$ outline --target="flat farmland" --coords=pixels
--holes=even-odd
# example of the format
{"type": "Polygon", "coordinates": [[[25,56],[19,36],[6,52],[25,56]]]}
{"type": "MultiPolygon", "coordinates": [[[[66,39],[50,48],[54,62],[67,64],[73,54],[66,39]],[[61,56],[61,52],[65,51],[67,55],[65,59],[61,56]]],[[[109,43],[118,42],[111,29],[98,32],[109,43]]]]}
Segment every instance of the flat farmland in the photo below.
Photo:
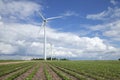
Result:
{"type": "Polygon", "coordinates": [[[0,61],[0,80],[120,80],[120,61],[0,61]]]}

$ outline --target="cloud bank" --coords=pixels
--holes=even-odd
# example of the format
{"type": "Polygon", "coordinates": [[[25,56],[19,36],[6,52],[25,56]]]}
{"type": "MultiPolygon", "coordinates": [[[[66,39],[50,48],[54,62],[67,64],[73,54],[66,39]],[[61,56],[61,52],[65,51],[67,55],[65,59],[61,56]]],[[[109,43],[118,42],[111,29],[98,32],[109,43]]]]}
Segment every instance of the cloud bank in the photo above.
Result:
{"type": "MultiPolygon", "coordinates": [[[[99,55],[103,56],[103,54],[105,55],[110,53],[108,52],[116,52],[117,49],[114,47],[110,45],[106,45],[103,40],[98,37],[92,37],[94,38],[86,37],[81,37],[72,33],[69,33],[61,32],[51,28],[48,25],[47,30],[47,56],[51,56],[50,45],[51,42],[54,46],[54,56],[57,57],[64,57],[74,59],[81,59],[85,58],[92,59],[99,59],[100,56],[97,55],[99,55]]],[[[0,33],[0,51],[0,55],[17,55],[22,57],[26,55],[31,56],[36,56],[43,57],[43,32],[42,30],[40,34],[38,34],[39,30],[39,26],[28,24],[23,24],[15,23],[9,24],[3,23],[0,27],[1,32],[0,33]]]]}

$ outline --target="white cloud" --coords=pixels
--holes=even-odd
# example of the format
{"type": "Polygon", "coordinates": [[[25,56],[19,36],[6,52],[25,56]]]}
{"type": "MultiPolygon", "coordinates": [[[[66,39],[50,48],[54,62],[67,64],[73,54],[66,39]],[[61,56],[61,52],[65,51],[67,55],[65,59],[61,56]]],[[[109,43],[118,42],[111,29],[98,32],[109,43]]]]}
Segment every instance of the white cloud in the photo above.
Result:
{"type": "Polygon", "coordinates": [[[104,18],[107,14],[104,10],[103,12],[96,14],[91,14],[86,16],[87,19],[100,20],[104,20],[104,18]]]}
{"type": "Polygon", "coordinates": [[[120,24],[118,22],[119,26],[113,26],[110,28],[110,30],[108,30],[103,33],[105,36],[107,36],[111,38],[114,40],[120,41],[120,31],[119,30],[120,30],[120,24]],[[115,29],[115,28],[117,28],[115,29]],[[117,30],[116,30],[117,29],[117,30]]]}
{"type": "Polygon", "coordinates": [[[59,57],[68,58],[73,57],[71,58],[78,57],[76,55],[69,51],[65,51],[59,50],[54,53],[56,54],[52,56],[55,57],[59,57]]]}
{"type": "MultiPolygon", "coordinates": [[[[115,8],[108,7],[108,9],[96,14],[91,14],[86,16],[87,19],[100,20],[104,21],[104,23],[103,24],[93,25],[89,28],[93,31],[97,31],[98,33],[98,31],[102,32],[102,36],[105,36],[111,38],[111,40],[113,40],[120,41],[120,35],[119,37],[120,33],[120,30],[119,32],[120,28],[120,8],[118,7],[113,7],[115,8]]],[[[111,0],[112,3],[114,3],[114,0],[111,0]]]]}
{"type": "Polygon", "coordinates": [[[1,41],[0,46],[0,53],[5,54],[12,54],[17,51],[17,48],[13,46],[10,44],[2,43],[1,41]]]}
{"type": "Polygon", "coordinates": [[[15,21],[21,19],[19,20],[23,19],[22,20],[28,19],[27,20],[32,16],[33,16],[35,12],[41,10],[41,5],[38,4],[34,2],[28,1],[22,1],[24,0],[20,1],[12,0],[11,1],[7,0],[8,1],[2,0],[0,0],[0,15],[4,16],[4,20],[6,18],[6,21],[9,21],[7,19],[12,19],[10,20],[15,21]]]}
{"type": "Polygon", "coordinates": [[[25,40],[18,40],[17,43],[19,45],[24,46],[25,44],[25,40]]]}
{"type": "Polygon", "coordinates": [[[0,14],[0,26],[3,25],[2,18],[0,14]]]}
{"type": "Polygon", "coordinates": [[[91,25],[90,30],[95,31],[101,31],[102,33],[102,35],[106,36],[112,39],[113,40],[115,40],[120,41],[120,35],[119,37],[120,33],[120,20],[116,20],[118,21],[114,21],[110,23],[99,24],[94,26],[92,26],[91,25]]]}
{"type": "Polygon", "coordinates": [[[1,22],[2,18],[0,15],[0,20],[1,22]]]}
{"type": "Polygon", "coordinates": [[[110,4],[111,3],[114,5],[116,5],[118,2],[115,0],[110,0],[110,4]]]}
{"type": "Polygon", "coordinates": [[[76,12],[72,11],[67,11],[62,15],[65,16],[78,16],[78,14],[76,12]]]}
{"type": "Polygon", "coordinates": [[[110,20],[108,21],[119,19],[120,18],[119,14],[120,16],[120,8],[116,7],[114,8],[108,7],[108,9],[103,11],[99,13],[94,14],[90,14],[86,16],[87,19],[98,20],[110,20]]]}

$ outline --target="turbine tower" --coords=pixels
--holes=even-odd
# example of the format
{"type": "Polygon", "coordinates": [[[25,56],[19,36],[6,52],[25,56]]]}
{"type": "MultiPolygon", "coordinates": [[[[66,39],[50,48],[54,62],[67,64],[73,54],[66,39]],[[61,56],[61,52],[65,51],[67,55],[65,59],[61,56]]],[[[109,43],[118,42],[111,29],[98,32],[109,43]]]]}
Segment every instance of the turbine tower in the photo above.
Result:
{"type": "Polygon", "coordinates": [[[43,21],[41,25],[41,27],[44,27],[44,60],[46,60],[46,40],[47,42],[46,37],[46,25],[49,20],[57,19],[58,18],[62,18],[64,16],[59,16],[55,17],[45,18],[39,11],[39,14],[43,21]]]}

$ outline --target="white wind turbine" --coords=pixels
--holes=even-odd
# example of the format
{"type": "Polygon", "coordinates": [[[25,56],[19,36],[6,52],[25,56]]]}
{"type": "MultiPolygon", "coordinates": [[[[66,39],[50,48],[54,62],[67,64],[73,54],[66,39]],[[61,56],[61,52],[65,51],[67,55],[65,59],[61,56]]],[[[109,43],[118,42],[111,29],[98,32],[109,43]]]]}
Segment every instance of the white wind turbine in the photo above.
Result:
{"type": "Polygon", "coordinates": [[[51,50],[51,60],[52,62],[53,54],[53,44],[52,43],[50,44],[51,50]]]}
{"type": "Polygon", "coordinates": [[[49,20],[57,19],[58,18],[62,18],[64,16],[59,16],[55,17],[45,18],[40,12],[39,14],[43,21],[41,25],[41,27],[44,27],[44,60],[46,60],[46,25],[49,20]]]}

